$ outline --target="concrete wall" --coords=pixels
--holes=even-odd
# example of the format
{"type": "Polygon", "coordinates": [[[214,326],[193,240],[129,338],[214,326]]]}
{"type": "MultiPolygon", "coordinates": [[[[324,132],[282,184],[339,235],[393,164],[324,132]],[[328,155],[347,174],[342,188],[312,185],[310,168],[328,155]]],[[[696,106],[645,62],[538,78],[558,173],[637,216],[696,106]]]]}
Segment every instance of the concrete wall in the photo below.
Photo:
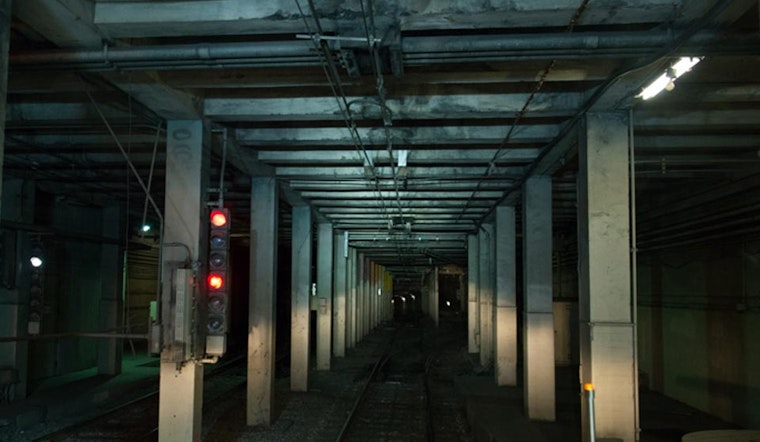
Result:
{"type": "Polygon", "coordinates": [[[645,253],[639,256],[638,277],[639,303],[639,366],[642,377],[642,384],[711,414],[744,427],[760,428],[760,357],[757,352],[760,335],[760,241],[674,251],[645,253]]]}
{"type": "MultiPolygon", "coordinates": [[[[42,317],[42,334],[99,330],[99,314],[101,283],[101,247],[99,243],[67,238],[63,236],[46,240],[45,296],[46,314],[42,317]]],[[[97,340],[90,338],[63,338],[54,340],[34,341],[30,343],[30,380],[40,379],[84,369],[97,365],[97,340]]],[[[58,231],[73,234],[94,235],[99,237],[102,230],[102,218],[100,209],[70,204],[64,201],[55,203],[52,214],[51,226],[58,231]]]]}
{"type": "MultiPolygon", "coordinates": [[[[150,302],[156,300],[158,287],[157,283],[159,270],[158,265],[158,248],[142,249],[132,245],[127,254],[127,272],[128,280],[126,284],[125,310],[128,320],[127,324],[131,333],[148,333],[149,311],[150,302]]],[[[132,244],[138,241],[143,242],[147,245],[156,243],[153,238],[142,239],[133,238],[132,244]]],[[[141,341],[140,346],[145,344],[141,341]]]]}

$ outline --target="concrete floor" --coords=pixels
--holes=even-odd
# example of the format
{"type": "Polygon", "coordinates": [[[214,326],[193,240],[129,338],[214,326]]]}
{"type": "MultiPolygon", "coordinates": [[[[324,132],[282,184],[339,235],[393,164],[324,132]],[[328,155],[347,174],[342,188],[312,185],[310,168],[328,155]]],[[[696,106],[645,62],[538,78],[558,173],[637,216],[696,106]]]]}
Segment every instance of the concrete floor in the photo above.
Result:
{"type": "MultiPolygon", "coordinates": [[[[444,351],[437,361],[438,369],[448,374],[461,395],[462,405],[467,411],[472,440],[572,442],[580,440],[580,414],[576,366],[557,367],[557,422],[532,422],[526,419],[522,411],[522,387],[495,387],[492,372],[481,370],[475,363],[477,358],[466,353],[465,327],[460,318],[443,321],[441,327],[431,335],[444,351]]],[[[304,435],[312,434],[316,423],[314,410],[334,402],[334,395],[351,396],[359,393],[352,385],[358,383],[357,376],[381,351],[392,327],[379,327],[344,358],[335,361],[331,372],[313,372],[311,392],[295,394],[289,392],[287,378],[277,379],[277,394],[278,420],[271,428],[246,428],[242,419],[244,407],[243,394],[229,398],[228,403],[204,407],[204,440],[276,440],[304,442],[308,440],[330,440],[323,433],[316,439],[304,435]]],[[[104,407],[109,401],[123,394],[153,388],[157,382],[155,358],[139,357],[125,357],[123,374],[108,378],[96,376],[93,369],[49,380],[39,385],[27,400],[0,406],[0,440],[14,441],[31,440],[74,415],[82,416],[104,407]]],[[[678,442],[688,432],[735,427],[681,403],[644,389],[641,394],[641,442],[678,442]]]]}

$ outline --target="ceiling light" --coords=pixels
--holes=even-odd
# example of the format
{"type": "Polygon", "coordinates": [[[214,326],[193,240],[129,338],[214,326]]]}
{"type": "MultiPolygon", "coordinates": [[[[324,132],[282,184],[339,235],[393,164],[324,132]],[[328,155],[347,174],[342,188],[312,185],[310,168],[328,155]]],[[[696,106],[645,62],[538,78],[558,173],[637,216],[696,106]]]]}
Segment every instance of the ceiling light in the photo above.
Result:
{"type": "Polygon", "coordinates": [[[41,267],[43,263],[43,261],[41,257],[37,256],[33,256],[30,258],[30,262],[32,266],[32,267],[37,268],[41,267]]]}
{"type": "Polygon", "coordinates": [[[682,57],[671,65],[664,73],[643,89],[641,93],[636,97],[647,100],[652,98],[664,90],[672,90],[675,86],[675,80],[691,70],[695,65],[701,61],[704,57],[682,57]]]}

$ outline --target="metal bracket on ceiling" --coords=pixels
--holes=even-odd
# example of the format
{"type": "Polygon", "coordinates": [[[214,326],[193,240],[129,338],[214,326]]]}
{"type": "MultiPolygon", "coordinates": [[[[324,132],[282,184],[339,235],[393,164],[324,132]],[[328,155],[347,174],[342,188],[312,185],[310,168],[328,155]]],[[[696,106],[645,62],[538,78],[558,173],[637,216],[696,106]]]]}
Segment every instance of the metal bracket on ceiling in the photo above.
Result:
{"type": "MultiPolygon", "coordinates": [[[[327,36],[319,34],[315,34],[311,35],[307,34],[297,34],[296,37],[298,39],[311,39],[317,42],[326,41],[334,41],[339,42],[366,44],[367,42],[367,37],[337,36],[327,36]]],[[[371,39],[372,43],[378,45],[382,42],[382,38],[372,37],[371,39]]]]}

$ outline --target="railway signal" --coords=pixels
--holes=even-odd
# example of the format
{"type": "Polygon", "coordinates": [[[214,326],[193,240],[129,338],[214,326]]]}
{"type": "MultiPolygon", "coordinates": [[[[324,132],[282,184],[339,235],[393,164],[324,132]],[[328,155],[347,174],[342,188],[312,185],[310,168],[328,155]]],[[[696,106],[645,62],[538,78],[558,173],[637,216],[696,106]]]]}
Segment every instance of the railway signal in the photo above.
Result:
{"type": "Polygon", "coordinates": [[[206,354],[214,356],[222,356],[226,350],[226,336],[230,316],[229,307],[229,261],[230,217],[229,210],[222,208],[215,208],[210,211],[209,218],[209,232],[208,271],[206,279],[207,307],[206,354]]]}
{"type": "Polygon", "coordinates": [[[32,335],[40,334],[41,319],[44,312],[43,273],[44,260],[42,254],[40,245],[33,248],[33,253],[29,261],[30,267],[29,309],[28,318],[28,333],[32,335]]]}

